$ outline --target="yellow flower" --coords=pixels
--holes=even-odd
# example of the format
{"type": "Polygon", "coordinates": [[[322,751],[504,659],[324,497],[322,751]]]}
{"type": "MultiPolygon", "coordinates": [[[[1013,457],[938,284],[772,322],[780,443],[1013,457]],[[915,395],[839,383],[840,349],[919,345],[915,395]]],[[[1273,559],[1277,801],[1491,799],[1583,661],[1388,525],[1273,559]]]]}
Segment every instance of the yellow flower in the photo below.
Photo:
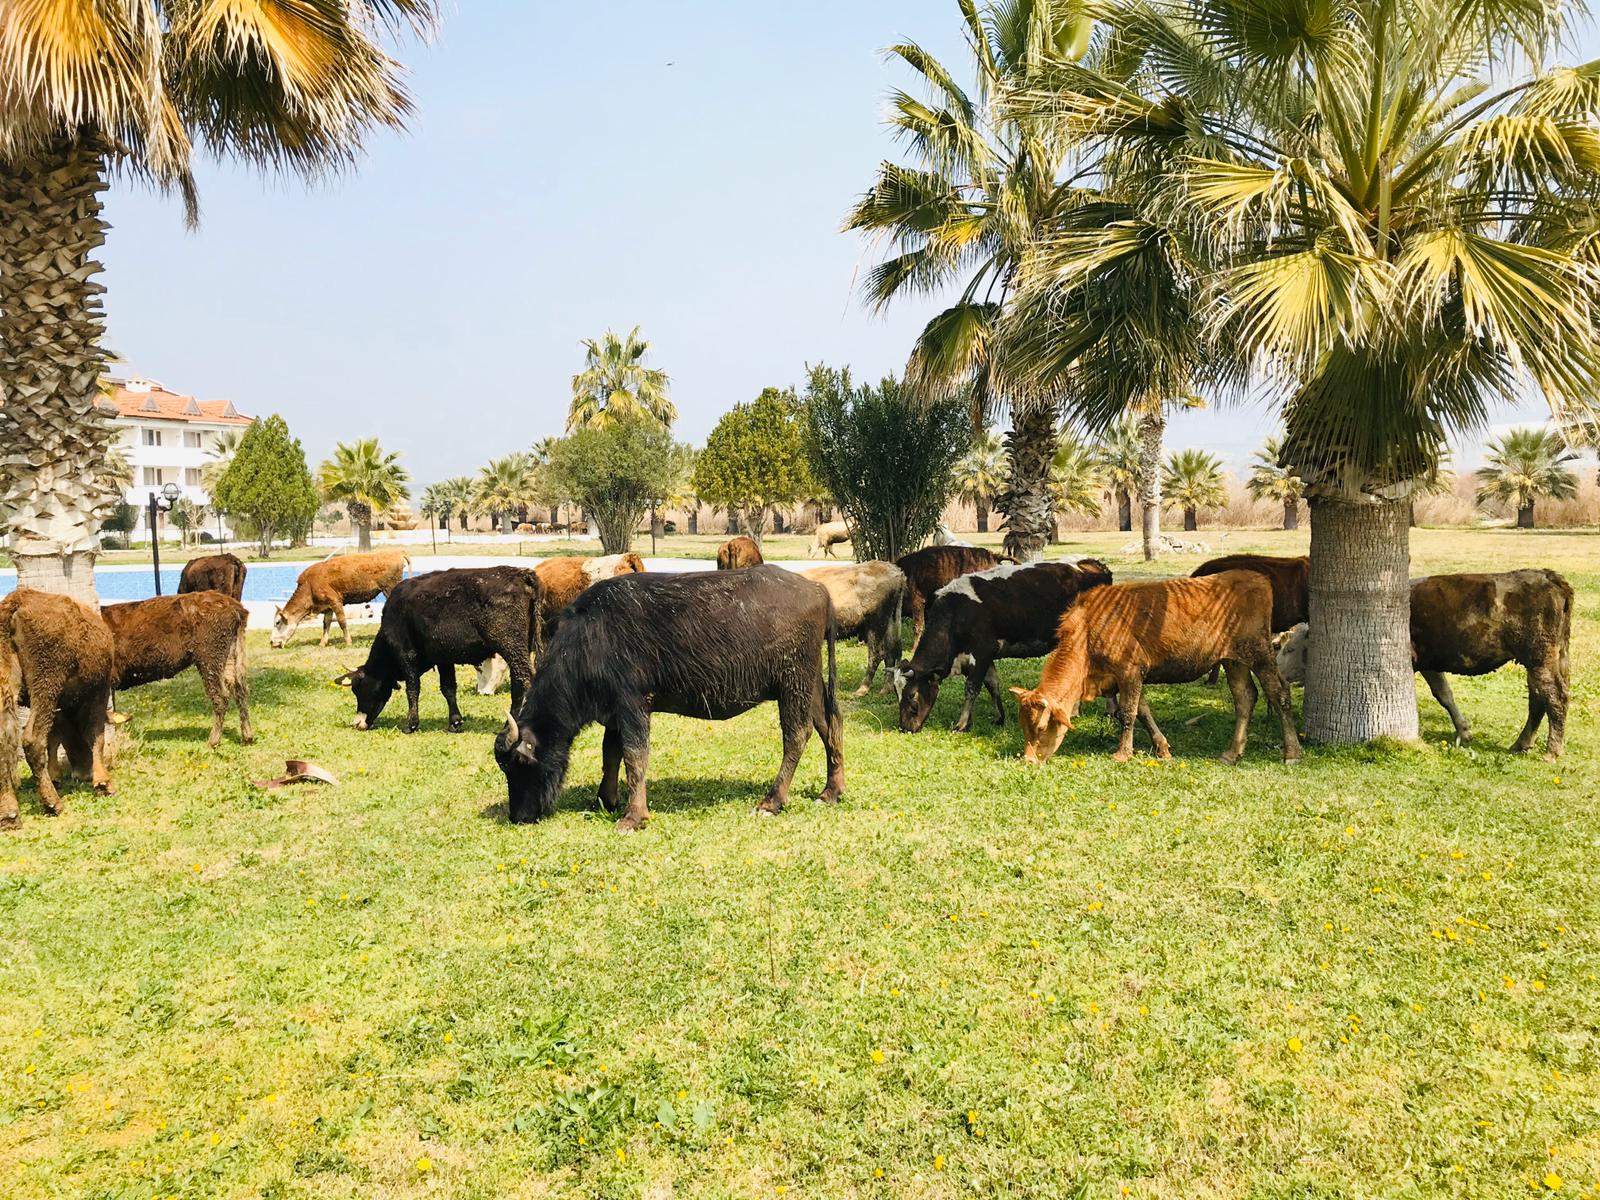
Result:
{"type": "Polygon", "coordinates": [[[1536,979],[1532,984],[1532,988],[1537,991],[1541,991],[1545,989],[1545,982],[1541,979],[1536,979]]]}
{"type": "Polygon", "coordinates": [[[882,1064],[885,1060],[886,1056],[882,1049],[873,1049],[870,1056],[873,1063],[878,1064],[882,1064]]]}
{"type": "Polygon", "coordinates": [[[415,1165],[417,1172],[425,1173],[431,1170],[432,1166],[431,1160],[427,1157],[421,1157],[416,1161],[415,1165]]]}
{"type": "Polygon", "coordinates": [[[1554,1172],[1551,1172],[1546,1174],[1543,1180],[1545,1187],[1553,1191],[1561,1189],[1563,1181],[1559,1175],[1554,1172]]]}
{"type": "Polygon", "coordinates": [[[442,1041],[445,1043],[449,1043],[453,1042],[453,1033],[448,1031],[443,1034],[442,1041]]]}
{"type": "Polygon", "coordinates": [[[1463,852],[1459,850],[1452,850],[1449,857],[1453,860],[1460,860],[1465,857],[1463,852]]]}
{"type": "Polygon", "coordinates": [[[220,1144],[221,1139],[219,1134],[215,1132],[210,1134],[208,1141],[210,1145],[215,1146],[220,1144]]]}
{"type": "Polygon", "coordinates": [[[1291,1053],[1300,1053],[1303,1049],[1303,1043],[1301,1039],[1297,1037],[1292,1037],[1288,1039],[1287,1046],[1291,1053]]]}
{"type": "Polygon", "coordinates": [[[935,1156],[933,1163],[934,1170],[941,1171],[944,1169],[945,1160],[943,1154],[939,1154],[935,1156]]]}
{"type": "Polygon", "coordinates": [[[25,1066],[24,1071],[23,1070],[24,1075],[31,1075],[35,1073],[36,1069],[35,1064],[30,1063],[25,1066]]]}
{"type": "Polygon", "coordinates": [[[1142,1016],[1148,1016],[1150,1012],[1148,1005],[1141,1005],[1139,1008],[1139,1014],[1142,1016]]]}
{"type": "Polygon", "coordinates": [[[686,1100],[688,1094],[686,1090],[680,1089],[677,1093],[677,1099],[680,1101],[686,1100]]]}
{"type": "Polygon", "coordinates": [[[979,1115],[976,1110],[969,1110],[966,1115],[967,1122],[970,1124],[976,1124],[979,1119],[979,1115]]]}
{"type": "Polygon", "coordinates": [[[616,1156],[619,1163],[624,1163],[626,1160],[626,1152],[624,1148],[618,1147],[615,1151],[616,1156]]]}
{"type": "Polygon", "coordinates": [[[885,1172],[883,1168],[879,1167],[873,1171],[874,1178],[881,1179],[885,1177],[885,1172]]]}
{"type": "Polygon", "coordinates": [[[1491,881],[1493,877],[1492,872],[1485,870],[1487,871],[1482,872],[1482,879],[1485,881],[1491,881]]]}

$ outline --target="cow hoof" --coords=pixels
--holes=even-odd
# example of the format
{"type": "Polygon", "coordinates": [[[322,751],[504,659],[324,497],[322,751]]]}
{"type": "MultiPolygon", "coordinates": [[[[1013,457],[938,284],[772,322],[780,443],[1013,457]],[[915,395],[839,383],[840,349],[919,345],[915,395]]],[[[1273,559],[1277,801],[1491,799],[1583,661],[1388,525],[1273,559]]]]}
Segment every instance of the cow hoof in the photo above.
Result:
{"type": "Polygon", "coordinates": [[[850,694],[852,699],[859,699],[868,695],[870,691],[869,685],[863,684],[850,694]]]}
{"type": "Polygon", "coordinates": [[[623,835],[635,833],[642,828],[645,820],[629,817],[624,817],[617,821],[614,827],[616,832],[623,835]]]}
{"type": "Polygon", "coordinates": [[[952,726],[952,731],[963,733],[968,732],[970,728],[970,721],[959,721],[952,726]]]}
{"type": "Polygon", "coordinates": [[[450,722],[447,726],[447,732],[454,734],[458,734],[464,732],[464,721],[459,721],[450,722]]]}
{"type": "Polygon", "coordinates": [[[1236,765],[1239,761],[1242,755],[1231,752],[1225,752],[1220,756],[1220,761],[1226,765],[1236,765]]]}
{"type": "Polygon", "coordinates": [[[1542,761],[1553,764],[1559,762],[1562,756],[1560,751],[1547,751],[1542,756],[1542,761]]]}
{"type": "Polygon", "coordinates": [[[1127,763],[1132,757],[1131,752],[1125,752],[1120,750],[1111,754],[1111,760],[1118,763],[1127,763]]]}
{"type": "Polygon", "coordinates": [[[403,727],[402,732],[409,735],[418,732],[419,728],[419,724],[409,724],[403,727]]]}
{"type": "Polygon", "coordinates": [[[757,807],[758,814],[769,816],[778,815],[784,807],[783,803],[767,796],[757,807]]]}
{"type": "Polygon", "coordinates": [[[839,793],[830,793],[826,791],[817,797],[816,803],[822,805],[834,805],[838,804],[841,797],[839,793]]]}
{"type": "Polygon", "coordinates": [[[1155,747],[1155,754],[1158,759],[1164,761],[1170,761],[1173,757],[1168,743],[1162,742],[1155,747]]]}
{"type": "Polygon", "coordinates": [[[0,831],[10,831],[20,829],[21,825],[20,815],[16,814],[11,814],[0,818],[0,831]]]}
{"type": "Polygon", "coordinates": [[[1283,757],[1283,761],[1285,765],[1295,765],[1300,763],[1302,759],[1302,755],[1298,750],[1292,753],[1286,752],[1283,757]]]}
{"type": "Polygon", "coordinates": [[[255,740],[253,734],[241,735],[240,744],[248,746],[254,744],[255,740]]]}

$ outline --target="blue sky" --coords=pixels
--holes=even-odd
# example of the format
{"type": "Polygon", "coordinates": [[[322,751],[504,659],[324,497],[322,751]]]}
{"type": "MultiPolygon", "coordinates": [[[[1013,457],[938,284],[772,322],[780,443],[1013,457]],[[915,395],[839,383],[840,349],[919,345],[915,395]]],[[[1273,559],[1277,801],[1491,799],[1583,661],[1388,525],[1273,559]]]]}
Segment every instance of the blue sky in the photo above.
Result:
{"type": "MultiPolygon", "coordinates": [[[[880,53],[886,44],[911,36],[953,64],[963,61],[954,4],[939,0],[759,4],[714,0],[553,5],[467,0],[449,15],[434,45],[405,47],[418,111],[407,136],[377,136],[356,172],[315,185],[233,169],[201,166],[202,226],[186,231],[178,203],[121,182],[108,203],[108,342],[127,372],[146,374],[181,392],[232,400],[249,414],[283,413],[315,464],[339,440],[375,434],[403,456],[419,484],[474,469],[485,460],[561,431],[581,338],[638,324],[673,381],[682,438],[701,442],[720,413],[768,385],[799,382],[805,362],[851,363],[859,376],[898,370],[932,304],[908,304],[882,316],[865,310],[852,285],[870,254],[858,238],[837,232],[842,215],[894,147],[881,121],[887,89],[907,81],[880,53]]],[[[1173,424],[1172,445],[1207,445],[1238,464],[1272,427],[1272,415],[1252,406],[1185,416],[1173,424]]]]}

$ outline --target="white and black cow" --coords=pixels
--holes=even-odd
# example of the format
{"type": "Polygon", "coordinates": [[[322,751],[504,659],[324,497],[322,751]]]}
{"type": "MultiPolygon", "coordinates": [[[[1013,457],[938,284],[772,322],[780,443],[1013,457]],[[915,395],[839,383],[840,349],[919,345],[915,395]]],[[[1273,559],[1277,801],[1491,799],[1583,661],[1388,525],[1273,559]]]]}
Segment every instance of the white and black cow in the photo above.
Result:
{"type": "Polygon", "coordinates": [[[833,803],[843,791],[842,721],[836,701],[835,622],[827,590],[782,567],[763,565],[742,570],[683,574],[633,574],[601,582],[584,592],[565,612],[520,707],[514,709],[495,745],[495,759],[507,778],[510,820],[528,823],[553,814],[575,736],[596,721],[605,727],[599,802],[608,812],[616,809],[619,765],[627,764],[629,800],[616,828],[631,833],[647,821],[646,778],[652,712],[666,712],[708,720],[729,719],[767,701],[776,701],[783,742],[782,764],[759,810],[775,814],[784,807],[797,764],[814,727],[824,743],[828,779],[819,801],[833,803]],[[827,676],[819,661],[826,643],[827,676]]]}
{"type": "Polygon", "coordinates": [[[935,703],[941,682],[955,670],[964,673],[966,682],[964,706],[954,728],[960,732],[970,728],[973,705],[980,689],[987,686],[995,706],[995,724],[1004,724],[1004,709],[994,664],[998,659],[1038,657],[1055,650],[1060,619],[1082,590],[1112,582],[1112,571],[1098,560],[1086,558],[1074,564],[1062,562],[998,565],[987,570],[959,576],[939,589],[928,606],[925,627],[910,664],[897,667],[893,677],[900,699],[899,728],[912,733],[921,729],[935,703]]]}
{"type": "Polygon", "coordinates": [[[371,729],[399,683],[405,683],[408,705],[407,733],[415,732],[419,726],[418,706],[421,675],[434,668],[449,709],[448,731],[461,732],[464,723],[457,703],[456,664],[474,664],[497,654],[510,664],[513,703],[521,699],[531,679],[530,652],[538,649],[542,619],[542,586],[534,570],[504,566],[426,572],[394,585],[385,603],[379,631],[364,665],[334,680],[352,689],[357,703],[356,729],[371,729]]]}
{"type": "MultiPolygon", "coordinates": [[[[1432,693],[1451,718],[1460,745],[1470,744],[1471,728],[1456,703],[1447,675],[1482,676],[1512,661],[1526,669],[1528,684],[1528,718],[1511,749],[1518,754],[1531,749],[1542,720],[1549,716],[1545,758],[1554,760],[1563,754],[1570,675],[1569,644],[1575,593],[1563,576],[1549,569],[1526,569],[1503,573],[1440,575],[1412,580],[1410,599],[1410,631],[1414,669],[1423,675],[1432,693]]],[[[1304,682],[1310,666],[1310,627],[1302,623],[1280,640],[1277,657],[1279,671],[1288,682],[1304,682]]]]}

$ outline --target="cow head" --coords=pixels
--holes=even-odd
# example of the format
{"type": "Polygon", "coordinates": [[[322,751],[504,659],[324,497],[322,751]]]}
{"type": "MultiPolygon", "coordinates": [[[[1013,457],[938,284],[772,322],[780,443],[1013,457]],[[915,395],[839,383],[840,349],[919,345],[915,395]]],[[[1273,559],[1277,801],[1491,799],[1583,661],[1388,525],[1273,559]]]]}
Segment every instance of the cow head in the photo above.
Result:
{"type": "Polygon", "coordinates": [[[911,664],[902,662],[891,671],[891,680],[899,698],[899,726],[902,731],[916,733],[923,727],[937,698],[943,675],[937,672],[918,668],[911,664]]]}
{"type": "Polygon", "coordinates": [[[281,648],[287,645],[299,622],[291,623],[285,613],[282,607],[274,606],[273,627],[269,644],[274,648],[281,648]]]}
{"type": "Polygon", "coordinates": [[[506,778],[509,814],[512,823],[529,823],[554,815],[556,799],[565,776],[570,740],[557,737],[540,737],[530,722],[520,722],[514,712],[508,712],[506,725],[497,737],[494,750],[496,761],[506,778]]]}
{"type": "Polygon", "coordinates": [[[1309,624],[1302,623],[1273,638],[1273,645],[1278,669],[1286,683],[1305,683],[1308,662],[1309,636],[1309,624]]]}
{"type": "Polygon", "coordinates": [[[367,730],[374,727],[378,718],[398,685],[396,680],[382,678],[359,667],[345,672],[333,680],[336,685],[350,688],[357,702],[357,713],[352,722],[352,727],[358,730],[367,730]]]}
{"type": "Polygon", "coordinates": [[[1058,750],[1065,735],[1071,728],[1076,706],[1045,695],[1037,689],[1024,689],[1012,686],[1011,691],[1018,698],[1019,722],[1024,738],[1024,760],[1033,765],[1042,765],[1058,750]]]}

